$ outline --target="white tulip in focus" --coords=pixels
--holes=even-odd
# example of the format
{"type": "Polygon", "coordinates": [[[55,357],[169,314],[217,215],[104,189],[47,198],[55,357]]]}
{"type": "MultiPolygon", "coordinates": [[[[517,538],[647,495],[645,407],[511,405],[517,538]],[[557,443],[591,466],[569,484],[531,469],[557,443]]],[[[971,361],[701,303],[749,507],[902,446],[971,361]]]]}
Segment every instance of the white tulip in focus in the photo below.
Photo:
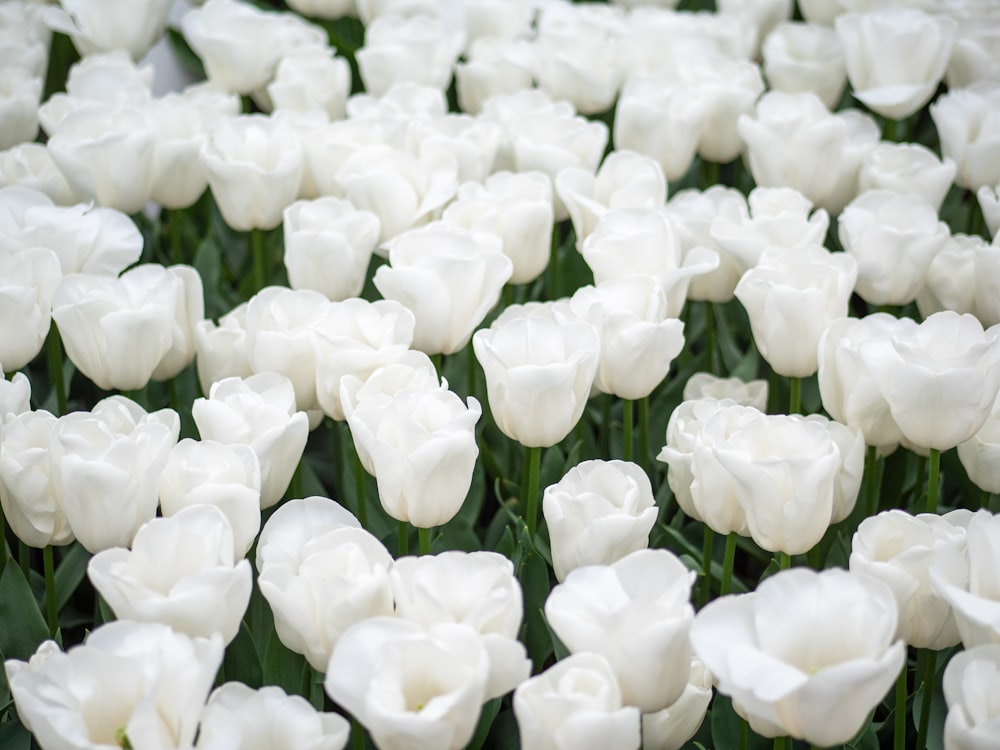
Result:
{"type": "Polygon", "coordinates": [[[365,727],[376,745],[383,750],[462,750],[472,738],[486,693],[490,664],[489,655],[478,634],[465,624],[441,623],[426,630],[419,624],[398,618],[377,617],[364,620],[345,632],[335,647],[326,672],[325,687],[327,694],[365,727]]]}
{"type": "Polygon", "coordinates": [[[193,745],[204,706],[225,651],[220,637],[191,638],[162,624],[118,621],[103,625],[91,632],[84,643],[62,653],[53,641],[45,641],[28,662],[8,660],[4,666],[19,717],[43,748],[123,747],[185,750],[193,745]]]}
{"type": "Polygon", "coordinates": [[[965,526],[971,515],[968,511],[958,510],[943,516],[932,514],[911,515],[901,510],[890,510],[863,520],[853,538],[849,569],[854,573],[869,575],[879,579],[888,585],[897,601],[900,613],[897,635],[913,647],[938,650],[959,644],[959,633],[949,604],[933,590],[928,571],[944,546],[962,552],[965,548],[965,526]]]}
{"type": "Polygon", "coordinates": [[[957,450],[958,456],[970,480],[983,491],[993,493],[1000,492],[1000,414],[994,406],[989,418],[980,430],[971,439],[959,444],[957,450]]]}
{"type": "Polygon", "coordinates": [[[364,46],[357,51],[357,61],[365,90],[375,95],[382,95],[395,83],[406,81],[430,85],[443,91],[447,89],[452,77],[452,69],[464,45],[464,36],[430,16],[420,15],[412,17],[392,16],[380,17],[367,26],[364,46]]]}
{"type": "Polygon", "coordinates": [[[139,405],[122,396],[111,396],[101,401],[89,412],[74,412],[60,417],[52,432],[49,453],[53,463],[52,476],[54,491],[75,537],[91,554],[113,547],[128,547],[140,527],[155,516],[158,504],[157,481],[179,436],[180,420],[177,413],[169,409],[146,413],[139,405]]]}
{"type": "Polygon", "coordinates": [[[659,711],[673,704],[684,692],[692,655],[688,633],[695,614],[689,598],[695,575],[670,551],[642,549],[631,553],[611,564],[580,567],[570,572],[564,581],[553,588],[545,603],[546,621],[571,653],[591,652],[604,656],[612,667],[621,689],[623,704],[637,706],[643,714],[659,711]]]}
{"type": "Polygon", "coordinates": [[[196,367],[202,392],[208,393],[213,383],[228,377],[250,377],[253,373],[249,359],[246,335],[246,317],[247,303],[244,302],[220,318],[217,325],[210,320],[202,320],[194,326],[194,335],[196,354],[196,367]]]}
{"type": "Polygon", "coordinates": [[[164,517],[172,517],[188,506],[211,505],[222,511],[230,523],[236,556],[246,556],[260,529],[261,518],[260,509],[260,468],[256,453],[247,445],[183,439],[174,446],[159,478],[158,489],[161,510],[164,517]]]}
{"type": "Polygon", "coordinates": [[[657,518],[657,511],[649,478],[639,466],[631,462],[591,460],[582,462],[572,469],[558,482],[544,489],[542,508],[549,532],[553,568],[558,581],[562,582],[573,569],[589,565],[610,564],[630,553],[648,546],[650,532],[657,518]]]}
{"type": "Polygon", "coordinates": [[[593,324],[601,339],[601,356],[594,385],[597,390],[625,399],[635,400],[647,397],[666,378],[672,362],[684,347],[683,321],[668,317],[667,296],[652,276],[634,276],[605,281],[595,286],[580,287],[573,296],[569,304],[575,316],[593,324]]]}
{"type": "Polygon", "coordinates": [[[14,373],[8,380],[0,366],[0,427],[13,417],[21,414],[30,411],[30,402],[31,388],[29,378],[23,373],[14,373]]]}
{"type": "Polygon", "coordinates": [[[678,750],[697,733],[704,719],[713,695],[714,678],[697,658],[693,658],[687,683],[682,694],[673,704],[658,712],[642,715],[642,745],[645,750],[678,750]]]}
{"type": "Polygon", "coordinates": [[[57,421],[53,415],[44,411],[26,411],[18,415],[8,414],[0,422],[3,438],[0,442],[0,501],[5,521],[18,539],[29,546],[39,548],[70,543],[74,538],[64,511],[52,485],[53,466],[49,456],[51,436],[57,421]]]}
{"type": "Polygon", "coordinates": [[[273,229],[281,223],[283,211],[297,198],[304,167],[303,147],[287,120],[259,115],[247,115],[226,119],[216,125],[200,152],[208,177],[208,183],[225,221],[231,228],[242,231],[254,229],[273,229]]]}
{"type": "Polygon", "coordinates": [[[925,317],[944,310],[973,314],[985,327],[1000,324],[1000,255],[997,244],[989,244],[979,235],[953,234],[932,261],[926,274],[925,285],[916,298],[919,311],[925,317]]]}
{"type": "Polygon", "coordinates": [[[54,252],[41,246],[13,251],[0,250],[0,325],[5,333],[0,337],[0,368],[7,371],[19,370],[33,360],[43,347],[51,325],[53,298],[62,278],[59,260],[54,252]]]}
{"type": "Polygon", "coordinates": [[[752,730],[766,737],[789,735],[817,746],[829,746],[849,741],[868,721],[869,713],[880,703],[906,663],[905,642],[895,639],[898,611],[890,590],[880,581],[833,568],[819,573],[801,567],[779,572],[760,583],[755,592],[718,598],[699,611],[690,631],[694,652],[717,678],[719,692],[732,697],[736,710],[748,719],[752,730]]]}
{"type": "Polygon", "coordinates": [[[811,91],[816,94],[828,109],[834,110],[840,102],[847,80],[843,46],[838,36],[832,29],[814,24],[787,21],[779,24],[764,38],[762,46],[763,68],[770,88],[791,93],[811,91]]]}
{"type": "Polygon", "coordinates": [[[608,209],[623,208],[660,208],[665,204],[667,189],[666,179],[659,164],[649,157],[630,151],[612,151],[605,159],[597,173],[580,168],[568,168],[558,174],[555,189],[566,206],[573,225],[578,250],[593,230],[601,217],[608,209]]]}
{"type": "MultiPolygon", "coordinates": [[[[466,404],[452,391],[440,387],[432,391],[420,389],[402,389],[387,401],[362,400],[353,406],[343,392],[341,402],[358,452],[367,471],[376,477],[381,506],[391,517],[420,528],[432,528],[450,521],[460,509],[469,491],[478,453],[474,427],[481,415],[481,405],[471,396],[466,404]]],[[[351,387],[345,383],[342,389],[351,387]]]]}
{"type": "Polygon", "coordinates": [[[379,267],[374,276],[374,284],[383,297],[396,301],[412,311],[416,322],[412,347],[428,354],[452,354],[465,347],[476,328],[499,300],[502,289],[512,273],[512,262],[502,251],[502,242],[496,235],[471,232],[440,222],[396,236],[389,244],[389,264],[379,267]]]}
{"type": "Polygon", "coordinates": [[[942,156],[953,161],[959,168],[954,182],[960,187],[975,190],[984,185],[996,185],[1000,180],[1000,127],[1000,82],[986,82],[961,89],[953,89],[936,99],[930,106],[930,113],[938,132],[942,156]]]}
{"type": "Polygon", "coordinates": [[[945,311],[932,315],[919,324],[908,318],[899,319],[887,336],[875,338],[860,346],[859,355],[863,364],[872,374],[877,385],[904,437],[917,446],[947,451],[974,436],[987,420],[1000,388],[1000,326],[985,330],[974,316],[945,311]]]}
{"type": "Polygon", "coordinates": [[[279,501],[290,483],[308,439],[308,418],[304,412],[296,411],[294,387],[286,377],[278,373],[264,372],[244,379],[237,377],[226,378],[213,384],[207,398],[196,399],[192,405],[192,415],[202,439],[228,444],[242,443],[250,446],[257,455],[261,474],[261,509],[270,507],[279,501]]]}
{"type": "Polygon", "coordinates": [[[154,518],[140,528],[132,541],[131,549],[118,548],[106,549],[93,556],[88,565],[88,575],[91,582],[119,619],[143,622],[160,622],[192,637],[208,637],[218,633],[226,645],[235,638],[250,599],[252,580],[250,563],[234,550],[232,528],[223,512],[213,506],[199,505],[183,509],[169,518],[154,518]]]}
{"type": "Polygon", "coordinates": [[[818,346],[821,335],[832,322],[849,314],[848,306],[858,273],[858,264],[853,257],[844,253],[830,253],[818,245],[793,252],[766,253],[759,264],[745,273],[735,289],[735,295],[747,311],[755,343],[760,353],[776,372],[787,377],[808,377],[818,370],[818,346]]]}
{"type": "Polygon", "coordinates": [[[948,225],[938,220],[936,208],[917,197],[897,194],[886,190],[870,190],[861,194],[845,207],[838,220],[839,237],[845,251],[858,261],[857,294],[872,305],[904,305],[913,301],[923,285],[925,275],[935,255],[942,250],[951,235],[948,225]]]}
{"type": "Polygon", "coordinates": [[[502,133],[498,125],[470,115],[447,113],[425,119],[412,120],[407,124],[404,139],[410,150],[420,155],[442,152],[455,158],[458,165],[458,179],[460,183],[470,182],[483,183],[493,171],[502,133]]]}
{"type": "Polygon", "coordinates": [[[507,436],[528,447],[548,447],[565,438],[580,419],[589,397],[599,362],[600,338],[593,326],[583,321],[562,323],[543,318],[515,317],[506,322],[477,332],[472,338],[475,355],[486,376],[489,405],[498,428],[507,436]]]}
{"type": "Polygon", "coordinates": [[[66,13],[49,15],[50,22],[56,30],[70,35],[77,50],[84,56],[97,52],[124,49],[137,61],[142,59],[164,34],[172,4],[171,0],[113,0],[112,4],[99,7],[86,0],[61,0],[60,4],[66,13]]]}
{"type": "Polygon", "coordinates": [[[487,699],[504,695],[529,677],[531,669],[524,645],[517,639],[523,616],[522,592],[509,559],[497,553],[485,551],[468,552],[449,551],[433,556],[405,557],[396,561],[389,572],[397,617],[414,621],[428,629],[439,623],[449,622],[467,625],[480,634],[490,658],[490,673],[486,688],[487,699]]]}
{"type": "Polygon", "coordinates": [[[319,712],[301,696],[286,694],[282,688],[270,685],[254,690],[239,682],[228,682],[215,689],[209,697],[200,725],[197,750],[230,750],[234,748],[254,748],[266,742],[272,743],[276,746],[304,750],[340,750],[346,746],[350,732],[350,724],[343,716],[332,712],[319,712]]]}
{"type": "Polygon", "coordinates": [[[699,372],[691,376],[685,384],[682,396],[685,401],[694,399],[709,398],[718,400],[729,399],[736,403],[755,408],[762,412],[766,411],[768,396],[768,382],[764,380],[754,380],[747,382],[735,377],[729,378],[722,378],[707,372],[699,372]]]}
{"type": "Polygon", "coordinates": [[[845,317],[832,322],[821,336],[818,349],[818,383],[824,409],[836,420],[861,431],[866,444],[889,452],[901,441],[902,434],[891,413],[889,404],[880,390],[875,375],[866,364],[861,353],[863,349],[876,344],[867,343],[888,339],[900,319],[885,313],[878,313],[862,318],[845,317]]]}
{"type": "Polygon", "coordinates": [[[1000,741],[1000,711],[995,700],[1000,690],[1000,645],[981,645],[955,654],[948,663],[943,675],[943,690],[948,712],[944,727],[944,746],[949,750],[986,750],[1000,741]]]}
{"type": "Polygon", "coordinates": [[[489,176],[483,183],[467,182],[460,186],[455,200],[446,207],[441,222],[477,233],[486,232],[495,234],[502,239],[502,251],[511,260],[513,268],[509,284],[524,284],[534,280],[546,269],[550,258],[553,217],[552,185],[548,176],[540,172],[498,172],[489,176]]]}
{"type": "Polygon", "coordinates": [[[331,304],[324,315],[310,331],[310,343],[316,360],[316,390],[318,402],[325,414],[338,421],[345,420],[344,408],[341,402],[340,390],[343,379],[349,375],[364,381],[378,368],[397,362],[403,358],[413,340],[414,320],[412,313],[400,304],[390,300],[366,301],[358,297],[331,304]]]}
{"type": "Polygon", "coordinates": [[[641,744],[640,713],[636,707],[623,705],[622,696],[615,674],[606,658],[598,654],[584,652],[569,656],[521,684],[515,691],[513,703],[522,750],[600,750],[613,747],[619,750],[638,750],[641,744]]]}
{"type": "Polygon", "coordinates": [[[930,568],[930,578],[934,591],[951,606],[963,646],[967,649],[986,644],[1000,644],[1000,564],[1000,516],[981,509],[969,519],[966,529],[966,549],[947,547],[933,561],[930,568]]]}
{"type": "Polygon", "coordinates": [[[322,496],[287,501],[270,518],[261,531],[256,554],[258,584],[274,615],[276,631],[282,643],[291,650],[304,656],[315,669],[325,672],[334,647],[342,634],[358,621],[393,614],[393,602],[388,575],[392,559],[385,547],[370,533],[361,528],[356,518],[338,503],[322,496]]]}
{"type": "Polygon", "coordinates": [[[955,40],[957,23],[945,14],[932,15],[916,8],[885,7],[867,12],[842,14],[836,19],[835,29],[843,44],[844,57],[853,95],[873,111],[892,120],[904,119],[923,107],[933,96],[944,75],[955,40]]]}
{"type": "Polygon", "coordinates": [[[758,186],[796,188],[816,205],[835,215],[858,193],[858,175],[861,164],[869,152],[879,141],[879,128],[871,117],[854,110],[845,110],[831,114],[815,94],[809,92],[794,94],[771,90],[757,101],[755,116],[742,115],[738,122],[738,131],[745,144],[750,170],[758,186]]]}
{"type": "Polygon", "coordinates": [[[862,164],[859,176],[859,189],[862,193],[871,190],[888,190],[921,198],[939,212],[945,197],[956,177],[957,169],[955,162],[949,158],[942,159],[922,144],[882,142],[869,152],[862,164]]]}

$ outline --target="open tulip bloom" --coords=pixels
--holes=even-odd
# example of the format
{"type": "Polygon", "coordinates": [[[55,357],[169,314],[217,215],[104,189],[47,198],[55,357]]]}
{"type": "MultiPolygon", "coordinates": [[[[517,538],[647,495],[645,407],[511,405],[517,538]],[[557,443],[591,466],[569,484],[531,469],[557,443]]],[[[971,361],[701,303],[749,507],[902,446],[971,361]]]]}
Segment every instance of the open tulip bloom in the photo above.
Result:
{"type": "Polygon", "coordinates": [[[633,750],[856,748],[1000,749],[1000,6],[990,0],[0,0],[0,661],[0,750],[362,750],[633,750]]]}

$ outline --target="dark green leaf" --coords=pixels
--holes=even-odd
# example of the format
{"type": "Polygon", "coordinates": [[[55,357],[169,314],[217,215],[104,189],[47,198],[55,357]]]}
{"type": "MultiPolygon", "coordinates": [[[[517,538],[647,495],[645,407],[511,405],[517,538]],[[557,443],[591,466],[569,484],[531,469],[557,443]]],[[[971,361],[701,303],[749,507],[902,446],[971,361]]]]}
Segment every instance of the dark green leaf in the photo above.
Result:
{"type": "Polygon", "coordinates": [[[468,746],[472,750],[482,750],[494,721],[501,707],[502,699],[499,697],[491,700],[483,705],[474,735],[468,746]]]}
{"type": "Polygon", "coordinates": [[[241,682],[252,688],[260,688],[263,684],[263,675],[257,648],[252,635],[247,624],[243,621],[235,638],[227,647],[224,655],[223,668],[227,680],[241,682]]]}
{"type": "Polygon", "coordinates": [[[0,649],[8,658],[27,660],[42,642],[50,638],[47,625],[33,593],[19,566],[9,561],[0,577],[0,644],[0,649]]]}
{"type": "Polygon", "coordinates": [[[32,742],[31,734],[27,730],[16,717],[13,720],[0,724],[0,748],[7,750],[30,750],[32,742]]]}
{"type": "Polygon", "coordinates": [[[55,586],[57,607],[59,611],[63,609],[86,575],[87,566],[90,559],[90,555],[85,548],[76,541],[71,546],[67,547],[57,567],[55,574],[55,586]]]}
{"type": "Polygon", "coordinates": [[[293,652],[281,643],[276,632],[273,632],[266,646],[263,664],[263,680],[265,684],[278,686],[285,690],[289,695],[299,695],[307,699],[310,697],[311,669],[303,656],[293,652]]]}

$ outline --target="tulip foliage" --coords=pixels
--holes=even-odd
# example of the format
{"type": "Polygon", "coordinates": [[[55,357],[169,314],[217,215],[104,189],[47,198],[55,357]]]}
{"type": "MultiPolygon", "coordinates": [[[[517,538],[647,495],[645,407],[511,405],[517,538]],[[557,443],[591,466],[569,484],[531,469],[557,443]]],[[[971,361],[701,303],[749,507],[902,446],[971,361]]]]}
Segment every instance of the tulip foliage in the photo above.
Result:
{"type": "Polygon", "coordinates": [[[1000,748],[1000,11],[991,0],[877,3],[860,0],[453,0],[163,0],[38,3],[0,3],[0,697],[0,748],[270,749],[608,749],[1000,748]]]}

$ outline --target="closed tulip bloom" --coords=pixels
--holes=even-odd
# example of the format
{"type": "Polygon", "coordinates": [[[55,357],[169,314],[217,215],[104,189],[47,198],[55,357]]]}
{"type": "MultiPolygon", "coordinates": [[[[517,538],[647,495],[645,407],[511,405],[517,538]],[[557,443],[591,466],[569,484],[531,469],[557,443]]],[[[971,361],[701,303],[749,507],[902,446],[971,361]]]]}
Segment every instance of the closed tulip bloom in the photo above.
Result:
{"type": "Polygon", "coordinates": [[[896,194],[886,190],[873,190],[862,193],[845,208],[838,220],[840,239],[845,251],[858,260],[857,293],[867,302],[877,305],[904,305],[913,301],[923,284],[926,273],[934,256],[943,248],[950,235],[949,227],[939,220],[933,206],[916,197],[896,194]]]}
{"type": "Polygon", "coordinates": [[[515,690],[513,706],[518,725],[521,747],[525,750],[595,750],[613,747],[622,750],[638,750],[641,744],[640,713],[636,707],[624,705],[617,678],[606,658],[592,652],[583,652],[566,657],[540,674],[527,680],[515,690]]]}
{"type": "Polygon", "coordinates": [[[224,653],[221,637],[191,638],[162,624],[116,621],[101,626],[90,633],[85,642],[62,653],[53,641],[43,643],[29,662],[7,660],[5,669],[18,714],[43,748],[139,747],[160,750],[192,747],[204,706],[224,653]]]}
{"type": "Polygon", "coordinates": [[[472,339],[475,355],[485,373],[490,408],[498,427],[504,434],[528,447],[545,447],[553,445],[567,436],[582,415],[598,368],[600,345],[599,336],[593,326],[584,322],[557,323],[553,320],[518,317],[494,328],[479,330],[472,339]]]}
{"type": "Polygon", "coordinates": [[[403,389],[385,403],[363,400],[352,406],[341,397],[346,417],[359,454],[365,457],[365,468],[376,477],[381,505],[391,517],[421,528],[429,528],[447,523],[459,511],[468,493],[478,452],[475,436],[475,425],[481,415],[480,402],[470,397],[466,406],[454,392],[442,388],[431,391],[403,389]]]}
{"type": "Polygon", "coordinates": [[[943,549],[931,564],[930,578],[934,591],[951,606],[963,645],[966,649],[985,644],[1000,644],[1000,581],[998,577],[1000,554],[1000,517],[981,509],[969,519],[966,529],[966,550],[950,547],[943,549]]]}
{"type": "Polygon", "coordinates": [[[213,129],[200,154],[208,175],[208,183],[226,222],[231,228],[242,231],[254,229],[272,229],[281,224],[283,210],[296,199],[304,167],[303,147],[287,121],[259,115],[247,115],[224,120],[213,129]]]}
{"type": "Polygon", "coordinates": [[[191,506],[168,518],[154,518],[140,528],[132,541],[131,549],[117,548],[104,550],[92,557],[88,565],[88,576],[96,589],[120,619],[142,622],[161,622],[192,637],[219,634],[227,645],[235,637],[250,599],[252,584],[250,563],[234,550],[232,528],[222,511],[212,506],[191,506]]]}
{"type": "Polygon", "coordinates": [[[58,258],[53,251],[40,246],[12,252],[0,250],[0,321],[3,325],[4,334],[0,341],[0,369],[15,371],[27,365],[41,350],[51,325],[53,297],[62,277],[58,258]]]}
{"type": "Polygon", "coordinates": [[[916,298],[919,311],[925,318],[936,312],[947,310],[974,315],[985,327],[1000,324],[1000,256],[995,245],[989,244],[979,235],[956,234],[951,236],[942,249],[931,262],[925,278],[925,285],[916,298]]]}
{"type": "Polygon", "coordinates": [[[266,87],[275,111],[286,110],[304,112],[318,109],[326,114],[331,120],[342,119],[345,115],[345,104],[351,89],[351,71],[347,59],[335,56],[335,50],[318,45],[301,47],[290,50],[278,63],[273,81],[266,87]]]}
{"type": "Polygon", "coordinates": [[[33,141],[39,132],[38,108],[44,83],[43,79],[20,67],[9,66],[0,69],[0,116],[5,120],[5,130],[0,139],[0,150],[5,150],[21,143],[33,141]]]}
{"type": "Polygon", "coordinates": [[[439,222],[395,238],[389,245],[390,265],[381,267],[375,272],[374,285],[384,297],[399,302],[413,312],[416,323],[412,347],[428,354],[452,354],[465,347],[475,329],[499,300],[502,289],[512,272],[512,262],[502,252],[502,243],[496,235],[468,232],[439,222]]]}
{"type": "Polygon", "coordinates": [[[268,685],[254,690],[240,682],[228,682],[215,689],[209,697],[199,727],[197,750],[228,750],[232,748],[253,749],[266,742],[302,750],[340,750],[346,746],[350,732],[350,723],[338,713],[317,711],[311,704],[299,695],[288,695],[281,687],[268,685]]]}
{"type": "Polygon", "coordinates": [[[463,58],[454,65],[454,72],[458,103],[461,111],[471,114],[479,114],[483,109],[484,103],[492,97],[532,89],[532,79],[529,64],[521,53],[527,46],[526,42],[515,40],[476,39],[467,50],[463,58]]]}
{"type": "Polygon", "coordinates": [[[956,163],[958,171],[954,181],[959,187],[975,190],[984,185],[994,185],[1000,182],[1000,164],[997,159],[1000,147],[997,124],[1000,120],[1000,84],[985,82],[961,89],[953,89],[938,98],[930,107],[930,113],[938,132],[942,156],[956,163]]]}
{"type": "Polygon", "coordinates": [[[523,616],[522,592],[509,559],[497,553],[485,551],[470,552],[449,551],[433,556],[405,557],[396,561],[389,572],[397,616],[417,622],[428,629],[439,623],[457,623],[467,625],[480,634],[490,658],[490,672],[486,688],[486,699],[504,695],[529,677],[531,668],[524,645],[517,639],[523,616]]]}
{"type": "Polygon", "coordinates": [[[888,336],[872,340],[861,346],[859,353],[863,363],[874,376],[877,385],[904,437],[916,446],[947,450],[972,437],[986,421],[1000,389],[1000,328],[995,327],[985,330],[973,316],[946,311],[932,315],[919,324],[908,318],[901,319],[888,336]]]}
{"type": "Polygon", "coordinates": [[[578,250],[593,230],[601,216],[609,209],[632,207],[661,208],[666,200],[667,185],[662,169],[653,159],[631,151],[611,151],[596,174],[581,168],[570,168],[558,173],[555,187],[568,211],[573,225],[578,250]]]}
{"type": "Polygon", "coordinates": [[[134,60],[141,60],[165,33],[168,18],[172,4],[169,0],[143,0],[138,5],[130,0],[118,0],[112,5],[99,9],[85,0],[63,0],[60,4],[66,12],[49,18],[57,22],[58,30],[69,34],[81,55],[88,55],[95,52],[120,49],[126,50],[134,60]]]}
{"type": "Polygon", "coordinates": [[[954,655],[948,663],[943,675],[943,689],[948,711],[944,727],[944,746],[950,750],[986,750],[1000,740],[1000,709],[996,708],[995,697],[1000,689],[1000,645],[984,645],[965,650],[954,655]]]}
{"type": "Polygon", "coordinates": [[[14,373],[9,380],[4,376],[2,367],[0,367],[0,426],[13,417],[21,414],[30,410],[30,397],[31,391],[30,382],[24,373],[14,373]]]}
{"type": "Polygon", "coordinates": [[[246,312],[248,304],[244,302],[219,318],[218,325],[209,320],[202,320],[195,325],[194,332],[196,355],[196,366],[199,382],[203,393],[209,392],[213,383],[228,377],[250,377],[253,373],[250,363],[246,335],[246,312]]]}
{"type": "Polygon", "coordinates": [[[776,372],[787,377],[808,377],[818,370],[818,343],[823,332],[833,321],[847,316],[849,300],[857,277],[858,265],[852,256],[841,253],[831,254],[820,246],[793,252],[768,254],[760,264],[744,273],[734,293],[747,311],[756,345],[761,354],[776,372]]]}
{"type": "Polygon", "coordinates": [[[53,462],[53,484],[73,534],[88,551],[95,553],[104,549],[129,546],[140,526],[155,516],[158,503],[157,480],[179,435],[180,421],[177,413],[169,409],[148,413],[132,401],[122,396],[112,396],[101,401],[89,412],[74,412],[60,418],[52,433],[49,451],[53,462]]]}
{"type": "Polygon", "coordinates": [[[660,711],[642,715],[642,746],[647,750],[678,750],[697,733],[703,721],[713,694],[714,678],[697,658],[693,658],[687,683],[681,696],[671,705],[660,711]]]}
{"type": "Polygon", "coordinates": [[[452,68],[463,46],[462,36],[431,16],[385,16],[377,19],[367,27],[364,46],[357,53],[358,66],[366,91],[379,95],[385,93],[395,82],[408,81],[429,85],[444,91],[452,79],[452,68]]]}
{"type": "Polygon", "coordinates": [[[59,205],[71,205],[75,199],[71,188],[46,147],[36,142],[24,142],[0,153],[0,186],[17,186],[39,191],[48,196],[59,205]]]}
{"type": "Polygon", "coordinates": [[[832,29],[814,24],[786,21],[779,24],[764,38],[762,46],[763,69],[771,89],[794,93],[810,91],[816,94],[828,109],[835,110],[841,98],[847,81],[843,47],[839,38],[832,29]]]}
{"type": "Polygon", "coordinates": [[[801,567],[777,573],[761,583],[755,592],[718,598],[699,612],[690,631],[694,652],[717,678],[719,693],[731,696],[738,711],[747,718],[753,731],[768,737],[788,735],[822,747],[846,742],[866,724],[870,712],[882,699],[906,662],[905,642],[895,639],[898,612],[889,588],[879,581],[834,568],[818,573],[801,567]]]}
{"type": "Polygon", "coordinates": [[[261,473],[261,509],[278,503],[289,484],[308,439],[308,417],[295,409],[295,393],[291,383],[285,376],[272,372],[264,372],[245,379],[234,377],[221,380],[212,385],[208,398],[196,399],[192,405],[192,415],[202,439],[226,443],[242,443],[250,446],[257,455],[261,473]]]}
{"type": "Polygon", "coordinates": [[[246,555],[257,536],[261,524],[260,503],[260,466],[255,452],[247,445],[183,439],[175,445],[159,478],[158,489],[161,510],[164,517],[172,517],[188,506],[213,505],[224,513],[231,526],[235,553],[241,557],[246,555]]]}
{"type": "Polygon", "coordinates": [[[942,159],[922,144],[882,142],[869,152],[862,164],[859,176],[859,188],[861,192],[878,189],[919,197],[939,211],[945,197],[956,177],[957,167],[954,161],[948,157],[942,159]]]}
{"type": "Polygon", "coordinates": [[[498,172],[489,176],[483,183],[467,182],[460,186],[455,200],[446,207],[442,215],[442,222],[474,232],[489,232],[501,237],[503,253],[512,261],[511,284],[523,284],[534,280],[546,269],[550,258],[553,217],[552,186],[549,177],[540,172],[498,172]]]}
{"type": "Polygon", "coordinates": [[[607,566],[588,566],[572,570],[564,581],[552,589],[545,603],[546,620],[571,653],[592,652],[604,656],[612,667],[621,688],[623,704],[636,706],[644,713],[659,711],[674,703],[683,693],[691,658],[688,632],[695,613],[689,599],[695,573],[687,569],[676,556],[665,550],[637,550],[607,566]]]}
{"type": "Polygon", "coordinates": [[[744,115],[739,118],[738,130],[747,147],[747,161],[758,186],[796,188],[817,206],[836,215],[858,193],[858,173],[865,156],[879,142],[879,129],[872,118],[854,110],[830,113],[814,93],[791,94],[772,90],[758,100],[754,117],[744,115]]]}
{"type": "Polygon", "coordinates": [[[930,100],[944,75],[955,40],[957,25],[953,19],[942,15],[931,15],[915,8],[887,7],[863,13],[846,13],[836,19],[835,28],[843,44],[847,73],[854,95],[870,109],[887,118],[898,120],[913,114],[930,100]],[[916,49],[921,50],[917,56],[911,52],[916,49]]]}
{"type": "Polygon", "coordinates": [[[739,404],[747,406],[752,406],[762,412],[766,411],[768,392],[768,384],[766,380],[754,380],[747,382],[735,377],[729,378],[722,378],[706,372],[699,372],[691,376],[685,384],[682,398],[686,401],[694,399],[709,398],[718,400],[729,399],[739,404]]]}
{"type": "Polygon", "coordinates": [[[274,615],[276,633],[287,648],[303,655],[315,669],[324,673],[337,640],[355,623],[365,619],[393,615],[393,600],[388,577],[392,559],[387,550],[373,535],[361,528],[356,518],[336,502],[321,496],[290,500],[275,511],[262,530],[257,545],[256,561],[258,584],[274,615]]]}
{"type": "Polygon", "coordinates": [[[542,508],[549,532],[553,568],[558,581],[562,582],[573,569],[589,565],[610,564],[632,552],[648,546],[650,532],[658,515],[649,478],[639,466],[631,462],[594,460],[582,462],[569,471],[560,481],[546,488],[543,493],[542,508]]]}
{"type": "Polygon", "coordinates": [[[957,452],[960,460],[970,480],[978,487],[988,493],[1000,492],[1000,414],[994,409],[983,426],[971,439],[959,444],[957,452]]]}
{"type": "Polygon", "coordinates": [[[490,665],[488,653],[477,633],[468,626],[443,622],[427,630],[417,623],[395,618],[378,617],[365,620],[348,630],[338,642],[331,657],[324,684],[327,694],[367,729],[376,745],[384,750],[403,750],[420,746],[429,750],[460,750],[471,740],[484,702],[490,665]]]}
{"type": "Polygon", "coordinates": [[[945,546],[963,552],[965,545],[965,526],[971,514],[967,511],[955,511],[942,517],[935,514],[911,515],[901,510],[892,510],[864,519],[853,537],[849,570],[878,578],[889,586],[899,606],[900,614],[897,635],[913,647],[938,650],[959,644],[959,634],[950,604],[933,591],[929,575],[930,567],[945,546]]]}
{"type": "Polygon", "coordinates": [[[5,521],[20,541],[32,547],[40,548],[50,545],[62,545],[70,543],[74,538],[59,498],[53,490],[52,480],[53,466],[49,456],[49,446],[57,418],[45,411],[26,411],[18,415],[9,414],[1,421],[3,438],[0,442],[0,497],[5,521]]]}
{"type": "Polygon", "coordinates": [[[900,320],[883,312],[859,319],[847,317],[834,321],[821,336],[818,351],[818,380],[823,406],[833,418],[862,432],[866,444],[890,451],[902,439],[902,434],[892,415],[888,402],[879,388],[878,382],[860,353],[869,341],[877,341],[888,338],[900,320]]]}

